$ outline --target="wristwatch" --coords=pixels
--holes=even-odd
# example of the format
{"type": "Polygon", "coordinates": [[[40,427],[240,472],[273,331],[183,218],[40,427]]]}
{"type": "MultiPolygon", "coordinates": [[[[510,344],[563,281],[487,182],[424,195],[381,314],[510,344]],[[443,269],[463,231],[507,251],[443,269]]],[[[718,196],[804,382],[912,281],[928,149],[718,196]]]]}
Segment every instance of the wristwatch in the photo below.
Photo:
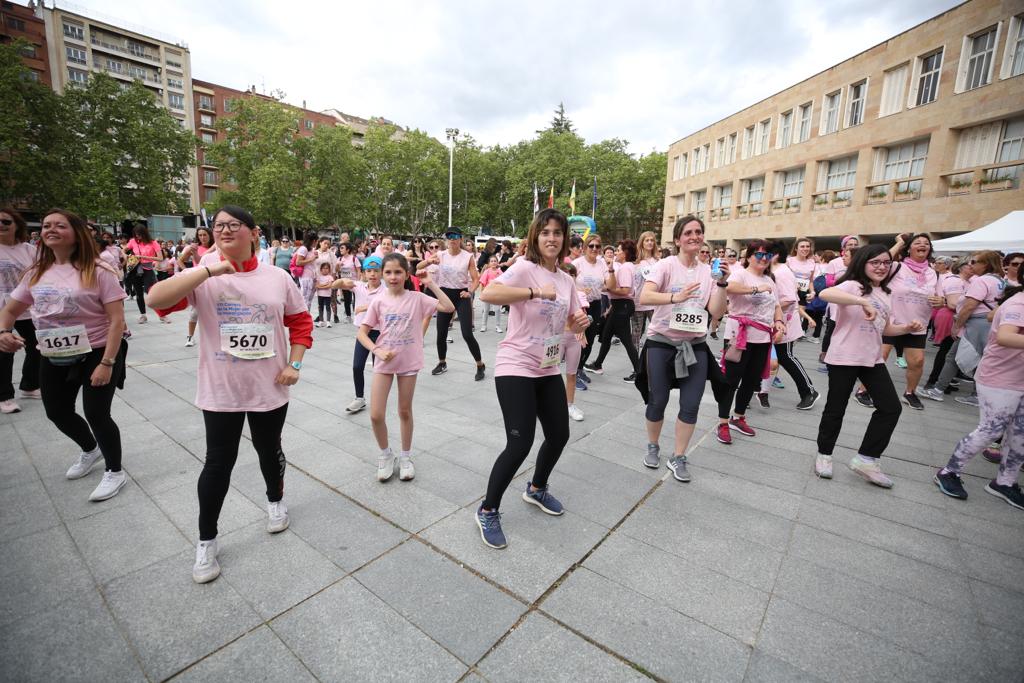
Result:
{"type": "Polygon", "coordinates": [[[302,365],[302,361],[290,361],[290,366],[297,371],[301,370],[302,365]]]}

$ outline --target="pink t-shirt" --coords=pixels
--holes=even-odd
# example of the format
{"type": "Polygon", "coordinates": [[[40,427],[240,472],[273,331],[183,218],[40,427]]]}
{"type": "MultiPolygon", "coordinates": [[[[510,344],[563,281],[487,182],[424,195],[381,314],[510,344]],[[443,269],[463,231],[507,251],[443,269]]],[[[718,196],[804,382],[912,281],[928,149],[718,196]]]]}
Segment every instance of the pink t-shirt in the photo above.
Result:
{"type": "MultiPolygon", "coordinates": [[[[139,242],[132,238],[126,246],[126,249],[131,249],[136,256],[145,256],[158,258],[162,256],[162,251],[158,242],[154,241],[143,243],[139,242]]],[[[139,260],[144,270],[149,270],[153,269],[155,261],[145,260],[139,260]]]]}
{"type": "MultiPolygon", "coordinates": [[[[318,273],[318,268],[316,260],[304,264],[300,279],[314,279],[318,273]]],[[[301,260],[311,257],[309,255],[318,256],[318,253],[314,250],[310,250],[305,246],[298,248],[296,260],[301,260]]]]}
{"type": "Polygon", "coordinates": [[[439,254],[440,262],[437,274],[437,283],[439,287],[451,289],[467,289],[470,283],[469,266],[473,256],[462,249],[455,256],[446,250],[439,254]]]}
{"type": "Polygon", "coordinates": [[[34,326],[38,331],[80,325],[85,326],[91,348],[100,349],[106,346],[110,320],[104,305],[128,298],[114,273],[98,263],[96,269],[96,280],[93,288],[86,289],[82,287],[79,271],[72,264],[52,265],[34,285],[29,286],[30,273],[26,273],[19,284],[10,294],[10,298],[29,305],[34,326]]]}
{"type": "Polygon", "coordinates": [[[359,263],[356,257],[352,254],[338,258],[338,270],[340,277],[351,279],[355,278],[359,269],[359,263]]]}
{"type": "Polygon", "coordinates": [[[605,283],[608,273],[608,267],[603,258],[598,258],[592,265],[583,255],[571,262],[577,270],[576,286],[586,293],[587,300],[591,302],[601,298],[601,295],[605,288],[605,283]]]}
{"type": "Polygon", "coordinates": [[[98,255],[102,260],[113,268],[117,273],[121,273],[122,270],[120,260],[120,251],[117,247],[109,246],[98,255]]]}
{"type": "MultiPolygon", "coordinates": [[[[36,254],[36,247],[24,241],[10,246],[0,245],[0,310],[5,306],[10,295],[17,287],[25,273],[34,261],[36,254]]],[[[25,321],[31,317],[31,311],[26,311],[16,319],[25,321]]],[[[119,263],[116,267],[120,269],[119,263]]]]}
{"type": "Polygon", "coordinates": [[[633,284],[635,271],[635,265],[629,261],[621,264],[616,263],[615,273],[616,285],[619,287],[629,287],[629,292],[624,295],[615,294],[609,291],[609,298],[614,299],[630,299],[634,298],[633,284]]]}
{"type": "MultiPolygon", "coordinates": [[[[702,285],[684,302],[678,302],[675,306],[681,305],[690,306],[701,310],[706,309],[714,286],[709,265],[700,262],[693,268],[688,268],[682,264],[677,256],[671,256],[657,262],[644,281],[653,283],[657,291],[663,293],[678,293],[690,284],[698,282],[702,285]]],[[[650,334],[659,334],[674,341],[689,340],[705,336],[704,332],[694,332],[672,329],[670,325],[674,304],[653,306],[652,318],[648,328],[650,334]]]]}
{"type": "Polygon", "coordinates": [[[986,274],[971,279],[966,288],[964,296],[981,302],[975,308],[970,317],[985,317],[992,310],[996,308],[997,300],[1001,295],[1005,285],[1001,279],[991,274],[986,274]]]}
{"type": "MultiPolygon", "coordinates": [[[[288,331],[284,324],[284,316],[307,311],[299,290],[285,270],[260,262],[253,271],[217,276],[204,280],[186,299],[197,310],[200,335],[197,391],[195,403],[200,409],[216,412],[267,412],[283,405],[289,401],[289,387],[275,383],[276,377],[287,364],[290,352],[288,331]],[[222,349],[222,325],[269,325],[274,355],[268,358],[254,359],[238,358],[222,349]]],[[[260,333],[260,328],[241,328],[243,334],[260,333]]]]}
{"type": "MultiPolygon", "coordinates": [[[[907,324],[916,319],[921,322],[927,327],[927,322],[931,317],[932,308],[927,298],[935,292],[938,278],[934,270],[929,267],[919,275],[903,264],[894,264],[894,268],[899,267],[888,286],[891,291],[892,303],[892,320],[894,324],[907,324]]],[[[924,335],[928,330],[922,330],[913,334],[924,335]]]]}
{"type": "Polygon", "coordinates": [[[633,279],[634,303],[636,312],[654,311],[654,307],[639,304],[641,294],[644,284],[658,261],[657,259],[650,258],[642,260],[635,265],[633,279]]]}
{"type": "Polygon", "coordinates": [[[1024,350],[999,345],[996,340],[1000,325],[1015,325],[1019,334],[1024,326],[1024,291],[1015,295],[1001,305],[994,316],[982,357],[975,375],[976,382],[983,385],[1016,391],[1024,391],[1024,350]]]}
{"type": "Polygon", "coordinates": [[[796,276],[788,266],[789,258],[785,264],[773,264],[772,271],[775,278],[777,298],[782,309],[786,328],[782,340],[782,344],[802,338],[803,333],[798,303],[798,288],[796,276]]]}
{"type": "MultiPolygon", "coordinates": [[[[836,325],[825,360],[826,364],[835,365],[871,367],[883,361],[881,355],[882,334],[891,315],[892,309],[891,296],[875,286],[868,297],[878,314],[874,321],[869,322],[865,318],[862,307],[855,305],[835,305],[836,310],[835,317],[836,325]]],[[[858,296],[863,296],[861,285],[853,281],[846,281],[835,287],[840,290],[858,296]]]]}
{"type": "Polygon", "coordinates": [[[316,292],[316,296],[331,297],[331,286],[335,279],[332,275],[323,275],[321,274],[317,276],[316,283],[317,287],[316,292]]]}
{"type": "Polygon", "coordinates": [[[503,273],[499,268],[492,269],[488,268],[480,275],[480,286],[484,288],[503,273]]]}
{"type": "MultiPolygon", "coordinates": [[[[381,284],[375,289],[371,291],[366,282],[358,281],[353,288],[354,299],[353,310],[358,309],[363,306],[369,306],[372,300],[382,292],[386,291],[386,287],[381,284]]],[[[357,327],[362,324],[367,312],[365,310],[354,314],[354,323],[357,327]]]]}
{"type": "Polygon", "coordinates": [[[963,296],[967,283],[960,277],[951,273],[946,273],[938,277],[936,285],[936,295],[944,297],[955,294],[963,296]]]}
{"type": "Polygon", "coordinates": [[[503,340],[499,343],[495,361],[495,376],[541,377],[560,374],[558,363],[550,367],[541,368],[546,348],[556,336],[561,340],[568,318],[581,308],[572,277],[563,271],[552,272],[546,268],[522,258],[518,260],[495,281],[510,287],[540,289],[547,285],[553,285],[556,295],[554,301],[537,298],[511,303],[506,334],[503,340]]]}
{"type": "Polygon", "coordinates": [[[375,345],[393,350],[395,354],[389,361],[374,360],[373,372],[381,374],[413,374],[422,369],[424,363],[423,350],[423,320],[430,317],[437,309],[437,300],[421,292],[403,290],[397,297],[386,291],[373,297],[361,325],[381,331],[375,345]]]}
{"type": "Polygon", "coordinates": [[[820,266],[811,259],[801,261],[797,257],[793,256],[786,259],[785,264],[794,276],[799,291],[809,291],[814,279],[821,270],[820,266]]]}
{"type": "Polygon", "coordinates": [[[842,256],[840,256],[831,260],[824,268],[824,273],[834,275],[836,280],[837,280],[845,274],[847,267],[842,256]]]}
{"type": "MultiPolygon", "coordinates": [[[[746,287],[759,287],[759,291],[755,294],[728,294],[728,305],[730,318],[742,316],[758,321],[771,329],[774,323],[775,308],[778,303],[775,282],[767,275],[758,276],[744,268],[732,269],[728,282],[737,282],[746,287]]],[[[747,342],[752,343],[765,343],[773,341],[770,333],[751,327],[747,327],[747,342]]]]}

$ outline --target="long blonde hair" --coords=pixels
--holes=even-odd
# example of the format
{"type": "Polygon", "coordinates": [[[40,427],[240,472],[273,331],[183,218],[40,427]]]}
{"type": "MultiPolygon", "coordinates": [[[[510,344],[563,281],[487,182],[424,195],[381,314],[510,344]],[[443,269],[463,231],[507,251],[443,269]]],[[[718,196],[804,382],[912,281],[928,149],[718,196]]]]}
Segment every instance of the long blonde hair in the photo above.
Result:
{"type": "MultiPolygon", "coordinates": [[[[70,261],[74,268],[79,271],[83,288],[92,289],[96,284],[96,264],[99,254],[97,246],[83,218],[65,209],[56,208],[48,211],[44,214],[44,223],[45,217],[55,214],[62,216],[72,228],[76,238],[76,245],[70,257],[70,261]]],[[[29,281],[30,285],[36,285],[48,269],[56,263],[54,252],[41,240],[38,246],[36,259],[30,269],[33,273],[29,281]]]]}
{"type": "Polygon", "coordinates": [[[654,232],[652,231],[645,231],[640,234],[636,242],[637,250],[636,264],[647,258],[657,259],[658,242],[654,232]],[[647,238],[651,238],[654,242],[654,245],[651,249],[649,255],[645,255],[645,251],[643,245],[647,238]]]}

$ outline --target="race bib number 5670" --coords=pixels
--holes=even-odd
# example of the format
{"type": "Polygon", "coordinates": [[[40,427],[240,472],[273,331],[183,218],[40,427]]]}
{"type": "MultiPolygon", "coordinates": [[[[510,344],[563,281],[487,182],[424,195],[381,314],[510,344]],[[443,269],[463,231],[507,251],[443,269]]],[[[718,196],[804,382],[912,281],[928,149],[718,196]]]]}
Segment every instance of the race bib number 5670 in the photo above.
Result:
{"type": "Polygon", "coordinates": [[[221,350],[230,355],[241,359],[250,360],[274,357],[274,336],[273,327],[269,324],[246,323],[248,324],[224,324],[220,325],[221,341],[221,350]]]}

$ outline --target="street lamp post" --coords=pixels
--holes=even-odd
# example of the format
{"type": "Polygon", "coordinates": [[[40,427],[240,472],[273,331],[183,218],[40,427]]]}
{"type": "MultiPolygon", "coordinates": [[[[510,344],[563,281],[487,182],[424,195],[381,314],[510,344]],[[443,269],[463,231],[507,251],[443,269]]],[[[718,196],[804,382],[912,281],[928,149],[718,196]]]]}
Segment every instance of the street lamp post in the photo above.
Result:
{"type": "Polygon", "coordinates": [[[453,163],[455,142],[459,133],[459,129],[455,128],[446,128],[446,135],[449,146],[450,155],[449,174],[449,190],[448,213],[448,219],[447,226],[452,228],[452,212],[453,190],[453,163]]]}

